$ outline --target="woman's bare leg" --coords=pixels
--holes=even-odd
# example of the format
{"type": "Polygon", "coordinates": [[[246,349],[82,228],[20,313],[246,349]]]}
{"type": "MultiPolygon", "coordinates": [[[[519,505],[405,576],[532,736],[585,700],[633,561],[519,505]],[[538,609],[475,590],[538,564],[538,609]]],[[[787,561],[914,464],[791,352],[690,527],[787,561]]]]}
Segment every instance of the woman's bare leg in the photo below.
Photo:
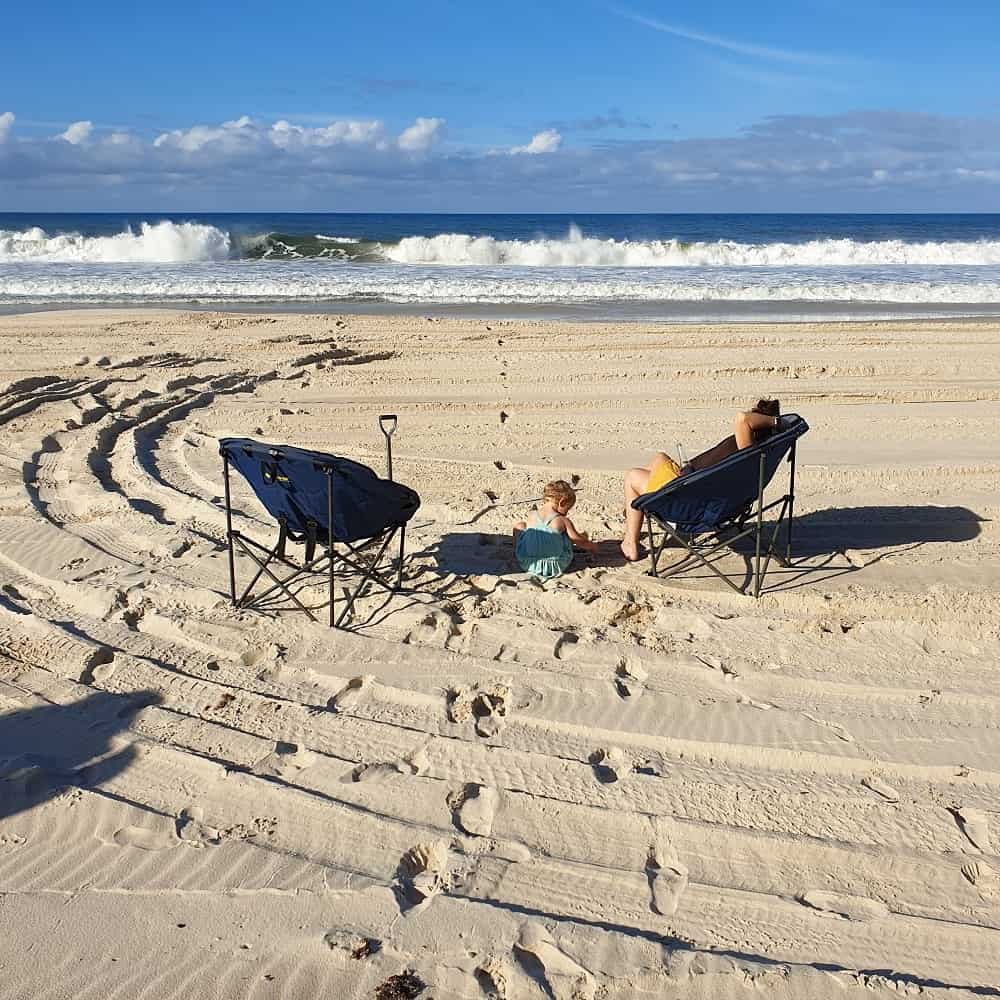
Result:
{"type": "Polygon", "coordinates": [[[665,462],[671,461],[666,454],[658,451],[651,461],[648,467],[637,467],[626,471],[624,479],[625,516],[625,529],[621,546],[622,553],[629,562],[639,560],[639,540],[643,519],[642,513],[632,507],[632,502],[640,495],[645,492],[652,473],[665,462]]]}

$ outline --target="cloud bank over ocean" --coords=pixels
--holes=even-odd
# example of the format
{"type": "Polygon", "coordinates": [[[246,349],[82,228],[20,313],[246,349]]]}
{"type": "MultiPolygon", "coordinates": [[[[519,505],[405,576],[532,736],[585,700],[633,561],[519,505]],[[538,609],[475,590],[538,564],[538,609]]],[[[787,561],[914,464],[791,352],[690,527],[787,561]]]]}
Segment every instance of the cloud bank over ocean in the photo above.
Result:
{"type": "Polygon", "coordinates": [[[769,210],[805,205],[822,208],[824,199],[840,207],[853,198],[857,209],[922,210],[922,194],[933,193],[937,210],[981,211],[1000,210],[1000,118],[864,110],[826,116],[780,115],[758,121],[734,135],[567,143],[557,127],[544,128],[505,148],[481,148],[450,132],[443,116],[420,116],[396,132],[381,119],[336,119],[320,124],[300,124],[281,118],[269,122],[246,115],[216,124],[198,124],[145,135],[80,119],[49,135],[19,128],[15,112],[0,113],[0,184],[28,200],[89,191],[94,206],[120,205],[124,194],[186,204],[224,197],[219,209],[244,207],[248,198],[266,189],[271,207],[312,208],[342,194],[363,211],[403,200],[414,209],[482,210],[502,206],[515,191],[529,209],[559,210],[571,204],[666,211],[769,210]]]}

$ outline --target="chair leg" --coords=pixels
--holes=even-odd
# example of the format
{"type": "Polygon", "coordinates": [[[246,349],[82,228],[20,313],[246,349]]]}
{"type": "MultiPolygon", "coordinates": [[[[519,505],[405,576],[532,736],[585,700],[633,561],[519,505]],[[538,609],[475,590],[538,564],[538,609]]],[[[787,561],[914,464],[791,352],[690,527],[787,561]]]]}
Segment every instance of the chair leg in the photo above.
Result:
{"type": "Polygon", "coordinates": [[[399,528],[399,547],[398,562],[395,591],[398,592],[402,587],[403,568],[404,560],[405,536],[405,524],[399,528]]]}
{"type": "Polygon", "coordinates": [[[250,590],[261,574],[265,574],[272,580],[275,586],[264,593],[268,594],[279,588],[284,593],[295,603],[299,610],[303,611],[314,623],[317,619],[308,608],[287,587],[288,580],[281,580],[271,571],[268,565],[274,553],[269,553],[267,560],[262,562],[252,551],[246,548],[246,553],[258,564],[259,569],[250,586],[241,598],[240,603],[247,599],[250,590]]]}
{"type": "Polygon", "coordinates": [[[235,556],[233,544],[233,535],[229,464],[228,456],[223,455],[224,493],[225,496],[228,555],[228,562],[230,582],[230,591],[232,604],[236,606],[235,556]]]}
{"type": "Polygon", "coordinates": [[[792,557],[792,537],[794,514],[795,461],[796,457],[796,442],[793,442],[789,459],[790,466],[789,489],[788,523],[786,529],[786,562],[790,565],[792,557]]]}
{"type": "Polygon", "coordinates": [[[757,500],[757,511],[755,537],[755,571],[754,594],[755,599],[759,599],[762,580],[761,573],[761,539],[763,527],[763,501],[765,470],[765,457],[762,452],[759,462],[759,484],[757,500]]]}
{"type": "Polygon", "coordinates": [[[655,542],[652,517],[646,514],[646,521],[651,563],[650,575],[654,578],[658,576],[657,570],[659,557],[663,547],[658,552],[655,542]]]}
{"type": "MultiPolygon", "coordinates": [[[[370,581],[374,575],[384,584],[380,576],[376,573],[376,569],[391,541],[396,531],[392,531],[386,536],[378,552],[367,568],[361,580],[352,593],[348,595],[345,607],[335,622],[336,627],[341,627],[350,614],[356,601],[363,595],[370,581]]],[[[388,588],[392,593],[392,587],[388,588]]]]}

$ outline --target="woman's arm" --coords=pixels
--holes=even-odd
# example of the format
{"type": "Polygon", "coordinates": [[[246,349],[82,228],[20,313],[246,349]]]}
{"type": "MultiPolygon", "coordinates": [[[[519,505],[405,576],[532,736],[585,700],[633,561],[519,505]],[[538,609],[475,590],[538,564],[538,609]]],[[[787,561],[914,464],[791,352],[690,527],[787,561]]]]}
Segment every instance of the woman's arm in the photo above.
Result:
{"type": "Polygon", "coordinates": [[[747,410],[736,415],[734,431],[737,445],[739,449],[747,448],[753,444],[755,433],[759,431],[772,429],[778,426],[778,417],[747,410]]]}

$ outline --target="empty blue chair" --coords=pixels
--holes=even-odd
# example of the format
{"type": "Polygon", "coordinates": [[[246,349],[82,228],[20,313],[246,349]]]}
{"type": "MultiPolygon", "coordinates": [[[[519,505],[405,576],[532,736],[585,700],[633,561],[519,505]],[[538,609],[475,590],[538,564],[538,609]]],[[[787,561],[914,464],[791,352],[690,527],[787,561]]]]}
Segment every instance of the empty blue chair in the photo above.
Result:
{"type": "Polygon", "coordinates": [[[808,429],[807,422],[796,414],[781,416],[777,429],[764,441],[734,453],[711,466],[685,473],[654,492],[638,496],[631,505],[645,515],[651,559],[651,576],[669,577],[701,563],[739,592],[745,592],[749,579],[740,587],[709,560],[719,552],[747,536],[755,539],[755,560],[753,570],[754,596],[758,598],[772,556],[785,565],[791,558],[796,442],[808,429]],[[782,497],[765,504],[764,493],[786,456],[789,463],[788,490],[782,497]],[[664,548],[671,540],[683,548],[683,558],[663,572],[657,567],[664,548]],[[785,530],[785,556],[781,556],[775,549],[783,526],[785,530]],[[779,507],[777,522],[764,524],[764,513],[779,507]],[[662,529],[658,539],[654,527],[662,529]],[[766,528],[771,534],[765,539],[766,528]]]}
{"type": "Polygon", "coordinates": [[[391,437],[398,423],[395,414],[378,418],[386,441],[388,478],[380,478],[371,468],[349,459],[286,445],[267,444],[246,438],[225,438],[220,441],[225,492],[231,595],[234,606],[260,609],[282,592],[315,622],[314,611],[329,607],[329,625],[342,627],[351,614],[355,602],[372,583],[392,593],[398,591],[401,583],[406,525],[419,507],[420,497],[411,489],[392,480],[391,437]],[[233,528],[229,470],[240,472],[279,527],[276,543],[270,549],[233,528]],[[325,603],[308,608],[291,588],[323,578],[329,594],[325,603]],[[237,595],[235,553],[237,548],[255,562],[257,569],[249,584],[237,595]],[[399,536],[398,562],[394,581],[389,579],[380,565],[395,535],[399,536]],[[357,581],[347,592],[343,609],[335,615],[334,581],[337,574],[357,581]],[[305,557],[300,563],[287,554],[288,541],[305,545],[305,557]],[[255,596],[252,591],[263,575],[270,579],[272,585],[255,596]],[[280,565],[292,570],[290,574],[278,576],[280,565]]]}

